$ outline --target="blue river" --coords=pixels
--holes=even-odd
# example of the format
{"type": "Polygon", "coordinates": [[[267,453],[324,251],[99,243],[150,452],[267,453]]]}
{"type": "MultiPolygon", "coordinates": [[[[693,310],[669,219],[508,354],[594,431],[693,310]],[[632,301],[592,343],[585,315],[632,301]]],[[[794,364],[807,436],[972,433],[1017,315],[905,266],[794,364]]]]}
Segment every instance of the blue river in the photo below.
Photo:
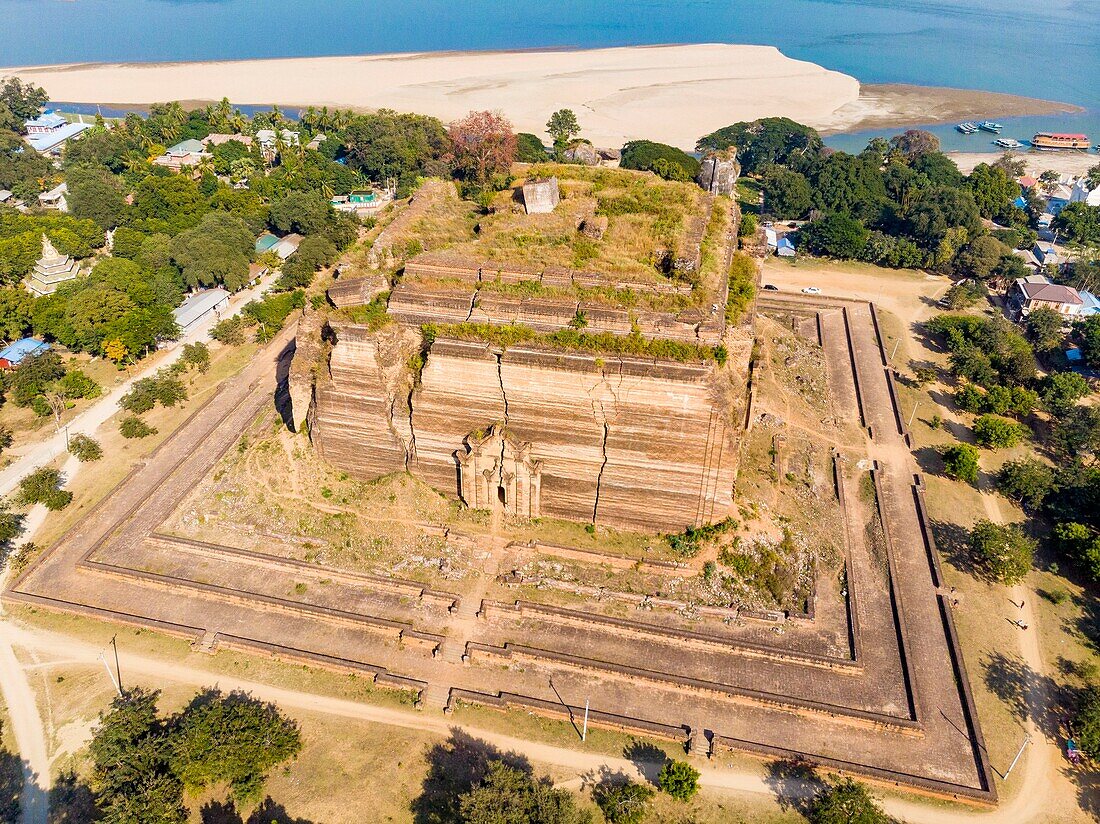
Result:
{"type": "MultiPolygon", "coordinates": [[[[1074,103],[1089,109],[1084,115],[1005,120],[1005,136],[1027,137],[1037,129],[1087,131],[1100,141],[1100,22],[1096,0],[783,0],[640,0],[616,4],[603,0],[297,0],[0,0],[0,66],[89,61],[148,61],[307,56],[413,51],[589,47],[662,43],[716,42],[772,44],[787,54],[850,74],[865,82],[894,82],[986,89],[1074,103]]],[[[991,149],[984,137],[957,138],[949,128],[942,131],[948,148],[991,149]]]]}

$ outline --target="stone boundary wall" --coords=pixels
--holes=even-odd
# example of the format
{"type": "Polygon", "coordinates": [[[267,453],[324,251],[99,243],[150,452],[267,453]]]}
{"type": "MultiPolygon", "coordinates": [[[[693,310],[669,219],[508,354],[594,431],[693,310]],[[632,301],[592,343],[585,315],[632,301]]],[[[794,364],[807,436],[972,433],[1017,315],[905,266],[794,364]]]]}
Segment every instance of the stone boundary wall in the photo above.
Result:
{"type": "Polygon", "coordinates": [[[979,804],[984,807],[994,807],[997,799],[995,794],[988,791],[925,778],[907,773],[903,773],[812,754],[785,749],[742,739],[714,734],[711,740],[713,755],[721,749],[746,753],[763,758],[795,761],[820,767],[835,772],[872,780],[883,785],[901,789],[912,789],[936,797],[979,804]]]}
{"type": "Polygon", "coordinates": [[[816,715],[844,725],[892,731],[904,735],[923,737],[924,731],[920,725],[909,719],[803,699],[660,672],[506,642],[503,647],[469,641],[466,651],[471,660],[477,657],[490,660],[501,659],[534,663],[550,663],[583,671],[589,671],[634,682],[648,682],[676,689],[717,696],[752,705],[780,711],[795,715],[816,715]]]}
{"type": "Polygon", "coordinates": [[[885,542],[889,576],[889,585],[888,589],[897,637],[903,678],[910,717],[915,721],[920,721],[923,716],[918,713],[917,700],[914,690],[912,674],[910,670],[912,658],[908,641],[909,628],[903,610],[897,587],[898,574],[894,547],[888,521],[882,509],[882,502],[884,494],[878,462],[874,461],[871,472],[876,494],[875,508],[881,524],[885,542]]]}
{"type": "MultiPolygon", "coordinates": [[[[462,701],[505,711],[512,708],[521,708],[543,716],[563,718],[572,721],[583,716],[586,708],[579,706],[557,703],[509,692],[486,693],[458,688],[451,688],[448,705],[453,709],[453,701],[462,701]]],[[[691,735],[690,727],[669,725],[637,718],[615,714],[589,708],[588,717],[590,726],[632,733],[641,733],[686,745],[691,735]]]]}
{"type": "Polygon", "coordinates": [[[849,499],[838,452],[834,452],[833,457],[834,479],[838,501],[840,505],[842,522],[844,529],[844,544],[845,580],[847,589],[846,610],[848,621],[849,642],[853,660],[862,661],[862,639],[857,607],[858,601],[857,589],[850,556],[849,537],[849,499]]]}
{"type": "Polygon", "coordinates": [[[526,543],[511,542],[508,548],[525,549],[549,555],[554,555],[601,564],[607,564],[619,568],[632,568],[639,565],[643,568],[654,572],[672,574],[683,574],[691,571],[690,565],[680,562],[655,559],[634,558],[596,549],[587,549],[547,543],[535,539],[526,543]]]}
{"type": "MultiPolygon", "coordinates": [[[[972,690],[951,609],[945,594],[939,593],[938,600],[940,615],[944,626],[956,680],[962,696],[961,704],[975,759],[980,766],[986,788],[995,787],[992,769],[980,725],[972,690]]],[[[928,520],[925,501],[923,475],[914,475],[912,488],[917,517],[930,566],[934,583],[937,588],[943,586],[942,571],[937,547],[928,520]]]]}
{"type": "Polygon", "coordinates": [[[435,602],[449,611],[456,611],[462,601],[458,595],[437,591],[415,581],[377,576],[366,573],[345,571],[340,569],[267,554],[241,548],[215,544],[155,532],[150,535],[151,540],[169,547],[182,547],[186,551],[212,558],[219,558],[229,555],[261,567],[280,567],[297,570],[315,576],[319,575],[356,586],[362,586],[424,601],[435,602]]]}
{"type": "Polygon", "coordinates": [[[663,642],[680,643],[703,648],[718,648],[727,652],[785,663],[794,663],[833,670],[851,675],[859,675],[863,666],[850,659],[843,659],[803,652],[691,630],[673,628],[521,600],[511,604],[485,600],[482,605],[482,614],[487,616],[494,611],[513,616],[537,615],[553,623],[588,624],[617,635],[634,636],[648,636],[663,642]]]}
{"type": "Polygon", "coordinates": [[[443,643],[444,636],[416,630],[406,623],[319,605],[305,603],[241,589],[194,581],[160,573],[153,573],[86,559],[81,565],[107,577],[123,580],[137,579],[152,587],[166,591],[196,591],[214,599],[249,606],[259,603],[269,610],[295,616],[316,618],[337,624],[373,632],[409,645],[413,648],[422,648],[430,655],[443,643]]]}
{"type": "Polygon", "coordinates": [[[548,287],[567,287],[629,289],[638,292],[668,295],[690,295],[694,287],[687,283],[633,278],[604,273],[567,269],[560,267],[540,267],[512,264],[441,254],[426,253],[407,261],[404,268],[405,279],[412,280],[420,277],[454,279],[469,283],[494,282],[507,283],[536,282],[548,287]]]}
{"type": "Polygon", "coordinates": [[[867,416],[865,411],[860,378],[856,360],[854,343],[852,337],[848,311],[847,306],[843,306],[841,310],[843,318],[846,338],[853,377],[857,404],[861,425],[870,429],[867,416]]]}
{"type": "Polygon", "coordinates": [[[596,333],[606,332],[621,335],[629,334],[634,326],[647,337],[715,345],[720,342],[724,331],[724,318],[710,315],[697,309],[688,309],[680,313],[609,307],[599,302],[578,300],[570,298],[523,297],[479,291],[477,287],[427,285],[405,281],[394,288],[389,299],[388,313],[400,322],[416,326],[428,323],[453,323],[472,322],[496,325],[524,324],[544,333],[571,328],[577,314],[582,313],[586,321],[585,331],[596,333]]]}

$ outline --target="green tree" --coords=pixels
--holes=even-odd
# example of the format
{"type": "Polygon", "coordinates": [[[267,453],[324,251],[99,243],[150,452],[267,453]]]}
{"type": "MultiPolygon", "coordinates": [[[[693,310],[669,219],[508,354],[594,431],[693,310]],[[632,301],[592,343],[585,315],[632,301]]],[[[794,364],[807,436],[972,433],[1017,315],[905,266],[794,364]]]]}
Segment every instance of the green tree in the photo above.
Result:
{"type": "Polygon", "coordinates": [[[569,109],[562,109],[553,113],[547,121],[546,130],[551,139],[555,149],[555,154],[560,157],[561,153],[568,144],[581,133],[581,129],[575,113],[569,109]]]}
{"type": "Polygon", "coordinates": [[[617,783],[602,783],[594,790],[594,798],[603,813],[605,819],[611,824],[639,824],[645,818],[648,803],[654,795],[653,789],[643,784],[628,781],[617,783]]]}
{"type": "Polygon", "coordinates": [[[13,372],[10,379],[11,397],[15,404],[22,407],[29,406],[36,397],[42,395],[55,381],[63,376],[65,372],[60,356],[51,350],[37,355],[26,357],[13,372]]]}
{"type": "Polygon", "coordinates": [[[486,775],[481,782],[460,796],[458,802],[458,824],[581,824],[591,819],[577,809],[573,796],[568,791],[554,788],[548,777],[539,779],[520,769],[510,766],[499,760],[494,760],[489,763],[486,775]]]}
{"type": "Polygon", "coordinates": [[[200,373],[204,373],[209,369],[211,357],[209,348],[206,343],[199,341],[200,342],[184,344],[180,360],[189,367],[195,367],[200,373]]]}
{"type": "Polygon", "coordinates": [[[1100,408],[1082,405],[1077,405],[1070,408],[1054,421],[1049,441],[1055,450],[1071,458],[1086,460],[1100,456],[1100,408]]]}
{"type": "Polygon", "coordinates": [[[414,114],[401,114],[384,109],[377,112],[352,118],[342,133],[348,163],[353,170],[358,170],[371,179],[381,182],[389,178],[398,178],[398,195],[406,194],[412,189],[417,177],[426,174],[439,174],[445,171],[442,159],[449,149],[449,143],[444,126],[438,119],[414,114]]]}
{"type": "Polygon", "coordinates": [[[24,288],[0,288],[0,337],[7,341],[11,341],[21,338],[31,329],[32,321],[32,297],[24,288]]]}
{"type": "Polygon", "coordinates": [[[987,520],[980,520],[972,527],[970,535],[970,549],[973,556],[995,579],[1007,585],[1012,585],[1020,582],[1031,568],[1037,542],[1025,534],[1018,526],[997,524],[987,520]]]}
{"type": "Polygon", "coordinates": [[[1061,522],[1056,525],[1053,531],[1054,542],[1060,552],[1074,562],[1095,582],[1100,581],[1100,533],[1084,524],[1073,522],[1061,522]]]}
{"type": "Polygon", "coordinates": [[[687,762],[670,759],[664,764],[657,777],[657,785],[660,790],[681,801],[686,801],[697,793],[700,773],[687,762]]]}
{"type": "Polygon", "coordinates": [[[967,185],[973,195],[980,214],[987,219],[1005,214],[1019,194],[1020,188],[1013,177],[1002,168],[982,163],[978,164],[967,179],[967,185]]]}
{"type": "Polygon", "coordinates": [[[1008,448],[1017,444],[1025,435],[1023,427],[1012,421],[993,415],[987,414],[979,417],[974,423],[973,429],[976,441],[981,446],[992,449],[1008,448]]]}
{"type": "Polygon", "coordinates": [[[103,455],[103,450],[99,442],[87,435],[83,434],[77,434],[69,437],[68,451],[73,455],[81,462],[92,462],[101,459],[103,455]]]}
{"type": "Polygon", "coordinates": [[[19,120],[19,131],[23,132],[23,121],[36,118],[40,113],[42,108],[49,100],[49,96],[45,90],[30,83],[24,83],[17,77],[5,77],[0,88],[0,103],[19,120]]]}
{"type": "Polygon", "coordinates": [[[1002,467],[997,477],[997,488],[1000,493],[1017,502],[1027,511],[1033,513],[1038,512],[1051,492],[1054,485],[1054,472],[1049,466],[1035,459],[1025,458],[1006,462],[1002,467]]]}
{"type": "Polygon", "coordinates": [[[78,218],[93,220],[104,231],[119,225],[127,215],[128,209],[121,181],[104,169],[79,166],[67,171],[66,180],[69,190],[67,200],[71,214],[78,218]]]}
{"type": "Polygon", "coordinates": [[[920,155],[939,152],[940,148],[940,141],[936,136],[926,131],[915,129],[910,129],[901,134],[895,136],[888,142],[891,148],[901,152],[910,158],[920,155]]]}
{"type": "Polygon", "coordinates": [[[158,693],[135,688],[113,700],[109,711],[101,715],[89,746],[92,763],[92,783],[105,824],[137,824],[141,822],[175,824],[186,820],[187,810],[183,803],[183,786],[170,770],[168,737],[164,724],[157,716],[158,693]]]}
{"type": "Polygon", "coordinates": [[[763,211],[780,219],[798,219],[806,215],[812,205],[813,193],[805,176],[780,165],[771,165],[765,168],[762,179],[762,188],[764,195],[763,211]]]}
{"type": "Polygon", "coordinates": [[[960,250],[953,266],[956,273],[968,277],[986,279],[990,277],[1004,255],[1010,254],[1010,250],[1002,243],[990,235],[981,235],[970,242],[960,250]]]}
{"type": "Polygon", "coordinates": [[[832,214],[808,224],[800,231],[799,236],[804,248],[813,254],[843,259],[858,258],[867,244],[868,232],[861,222],[845,214],[832,214]]]}
{"type": "Polygon", "coordinates": [[[1066,205],[1052,221],[1051,228],[1060,233],[1064,239],[1083,244],[1094,244],[1100,242],[1100,207],[1090,206],[1083,202],[1077,202],[1066,205]]]}
{"type": "Polygon", "coordinates": [[[125,438],[129,439],[142,438],[157,434],[158,430],[148,424],[140,418],[133,414],[123,417],[119,424],[119,430],[121,435],[125,438]]]}
{"type": "Polygon", "coordinates": [[[530,133],[517,133],[517,143],[516,160],[525,163],[539,163],[548,160],[549,156],[540,138],[530,133]]]}
{"type": "Polygon", "coordinates": [[[283,198],[272,203],[269,214],[269,222],[272,228],[280,232],[297,232],[307,236],[322,231],[329,225],[333,210],[328,200],[318,193],[297,191],[289,193],[283,198]]]}
{"type": "Polygon", "coordinates": [[[978,459],[979,454],[977,449],[969,444],[959,443],[946,446],[941,453],[945,474],[949,477],[971,484],[977,484],[979,466],[978,459]]]}
{"type": "Polygon", "coordinates": [[[1091,685],[1079,696],[1076,712],[1074,716],[1074,727],[1077,735],[1076,740],[1078,745],[1087,756],[1093,759],[1100,759],[1100,690],[1095,685],[1091,685]]]}
{"type": "Polygon", "coordinates": [[[99,397],[102,392],[101,386],[81,370],[77,369],[71,369],[57,382],[57,387],[67,397],[73,399],[83,398],[92,399],[99,397]]]}
{"type": "Polygon", "coordinates": [[[302,748],[298,723],[282,715],[275,705],[260,701],[241,691],[224,695],[214,688],[202,692],[185,710],[172,733],[171,761],[174,771],[188,789],[195,791],[224,782],[229,784],[232,797],[238,802],[247,803],[259,800],[268,771],[278,764],[296,757],[302,748]]]}
{"type": "Polygon", "coordinates": [[[720,151],[733,147],[737,148],[739,162],[746,173],[757,173],[770,164],[791,164],[794,160],[816,155],[824,145],[817,130],[784,117],[768,117],[749,122],[744,121],[733,124],[700,138],[696,146],[697,152],[720,151]]]}
{"type": "Polygon", "coordinates": [[[1078,400],[1087,396],[1091,391],[1087,380],[1079,374],[1074,372],[1054,372],[1044,378],[1041,385],[1041,397],[1044,404],[1051,414],[1059,417],[1068,413],[1078,400]]]}
{"type": "Polygon", "coordinates": [[[1064,338],[1062,317],[1053,308],[1041,307],[1030,312],[1026,320],[1026,326],[1028,337],[1039,351],[1047,352],[1058,348],[1064,338]]]}
{"type": "Polygon", "coordinates": [[[851,779],[843,779],[837,783],[826,785],[824,791],[811,803],[808,818],[811,824],[890,824],[893,820],[880,808],[864,785],[851,779]]]}
{"type": "Polygon", "coordinates": [[[673,146],[646,140],[635,140],[627,143],[622,147],[620,164],[621,168],[636,170],[653,171],[663,178],[684,181],[693,180],[699,173],[699,162],[696,158],[673,146]],[[662,160],[666,161],[662,166],[657,163],[662,160]]]}
{"type": "Polygon", "coordinates": [[[1100,315],[1093,315],[1078,325],[1077,331],[1080,336],[1082,353],[1089,365],[1095,367],[1100,367],[1100,315]]]}

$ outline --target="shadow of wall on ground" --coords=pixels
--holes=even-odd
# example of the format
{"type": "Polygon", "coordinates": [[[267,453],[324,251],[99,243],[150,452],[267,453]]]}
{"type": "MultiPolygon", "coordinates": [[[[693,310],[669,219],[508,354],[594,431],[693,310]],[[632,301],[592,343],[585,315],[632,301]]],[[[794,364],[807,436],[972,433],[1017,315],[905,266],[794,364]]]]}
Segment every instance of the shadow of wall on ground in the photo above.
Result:
{"type": "Polygon", "coordinates": [[[287,811],[285,807],[268,796],[260,804],[245,820],[232,801],[207,803],[201,808],[200,817],[202,824],[315,824],[311,820],[292,816],[287,811]]]}

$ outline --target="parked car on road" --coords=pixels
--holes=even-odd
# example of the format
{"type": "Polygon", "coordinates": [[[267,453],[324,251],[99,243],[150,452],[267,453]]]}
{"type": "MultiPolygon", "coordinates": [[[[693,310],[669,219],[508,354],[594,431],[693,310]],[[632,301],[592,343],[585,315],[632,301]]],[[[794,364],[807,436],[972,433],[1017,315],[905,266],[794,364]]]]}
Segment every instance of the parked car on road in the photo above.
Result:
{"type": "Polygon", "coordinates": [[[812,295],[820,294],[821,292],[820,288],[812,286],[802,288],[801,292],[805,294],[814,294],[812,295]]]}
{"type": "Polygon", "coordinates": [[[779,288],[773,284],[764,284],[762,287],[763,290],[768,291],[779,291],[779,288]]]}

